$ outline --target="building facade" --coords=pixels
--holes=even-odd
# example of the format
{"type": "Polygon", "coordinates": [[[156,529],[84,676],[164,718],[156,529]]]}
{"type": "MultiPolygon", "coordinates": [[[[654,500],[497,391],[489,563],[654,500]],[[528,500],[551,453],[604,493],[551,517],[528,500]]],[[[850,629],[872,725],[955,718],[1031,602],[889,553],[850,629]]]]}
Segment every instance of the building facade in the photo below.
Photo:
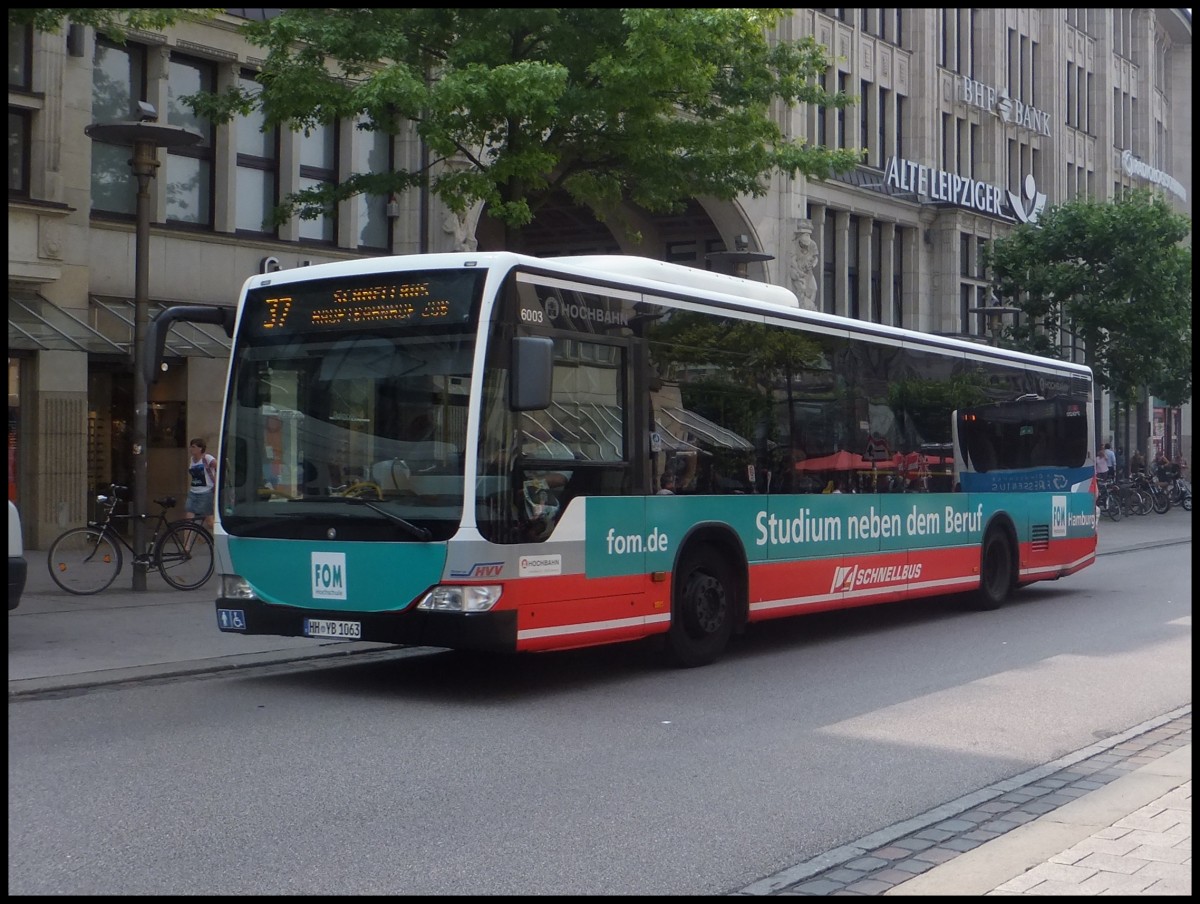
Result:
{"type": "MultiPolygon", "coordinates": [[[[751,277],[791,288],[806,306],[865,320],[987,341],[998,322],[979,252],[986,244],[1050,206],[1081,196],[1112,200],[1131,188],[1153,186],[1190,217],[1192,37],[1191,13],[1181,9],[799,9],[779,27],[779,38],[813,35],[831,51],[826,87],[856,95],[858,103],[842,110],[780,109],[785,134],[813,143],[866,150],[856,172],[825,182],[774,176],[766,196],[725,203],[696,197],[682,215],[665,217],[633,209],[623,212],[642,234],[638,245],[565,202],[543,214],[525,238],[534,254],[621,252],[709,268],[741,269],[751,277]]],[[[137,186],[129,165],[130,149],[85,136],[87,125],[128,119],[148,103],[164,124],[187,127],[201,136],[195,146],[161,151],[151,191],[148,279],[150,308],[177,303],[234,305],[245,277],[264,271],[372,255],[499,247],[499,234],[478,209],[456,218],[425,193],[355,198],[325,217],[274,225],[267,216],[277,200],[296,190],[366,172],[418,165],[423,150],[414,136],[380,137],[347,121],[305,134],[283,129],[264,133],[254,116],[217,126],[197,120],[178,98],[237,84],[252,87],[262,61],[236,31],[242,20],[274,11],[238,9],[205,23],[182,23],[160,33],[133,33],[119,46],[76,24],[54,35],[10,27],[9,342],[9,494],[22,508],[29,546],[37,549],[88,517],[96,488],[130,479],[137,186]]],[[[149,390],[147,496],[183,495],[187,442],[197,435],[216,445],[229,342],[216,326],[176,325],[168,341],[168,368],[149,390]]],[[[1164,409],[1147,398],[1137,424],[1152,442],[1191,461],[1191,409],[1164,409]]],[[[1063,355],[1080,359],[1083,353],[1063,334],[1063,355]]]]}

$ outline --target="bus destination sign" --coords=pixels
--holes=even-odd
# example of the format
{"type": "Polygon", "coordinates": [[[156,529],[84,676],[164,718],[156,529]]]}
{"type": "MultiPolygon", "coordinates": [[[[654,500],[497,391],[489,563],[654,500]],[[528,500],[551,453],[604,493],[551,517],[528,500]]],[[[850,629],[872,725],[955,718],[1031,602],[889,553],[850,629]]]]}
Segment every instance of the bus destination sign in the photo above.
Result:
{"type": "Polygon", "coordinates": [[[249,332],[263,337],[298,332],[321,332],[356,331],[399,326],[427,327],[439,324],[462,323],[468,321],[477,295],[479,271],[467,272],[405,274],[412,278],[398,279],[378,274],[369,279],[338,280],[265,286],[248,292],[244,321],[249,332]]]}

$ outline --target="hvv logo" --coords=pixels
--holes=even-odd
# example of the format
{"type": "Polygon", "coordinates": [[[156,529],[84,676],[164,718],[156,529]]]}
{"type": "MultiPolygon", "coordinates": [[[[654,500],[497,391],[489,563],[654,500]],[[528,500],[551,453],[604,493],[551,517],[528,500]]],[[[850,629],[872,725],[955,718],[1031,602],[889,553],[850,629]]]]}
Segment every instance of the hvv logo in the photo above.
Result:
{"type": "Polygon", "coordinates": [[[451,577],[462,578],[476,578],[499,577],[503,572],[505,562],[500,562],[478,563],[474,563],[470,569],[466,570],[452,570],[450,573],[451,577]]]}
{"type": "Polygon", "coordinates": [[[347,599],[347,577],[345,553],[313,552],[311,557],[312,587],[312,595],[314,599],[347,599]]]}

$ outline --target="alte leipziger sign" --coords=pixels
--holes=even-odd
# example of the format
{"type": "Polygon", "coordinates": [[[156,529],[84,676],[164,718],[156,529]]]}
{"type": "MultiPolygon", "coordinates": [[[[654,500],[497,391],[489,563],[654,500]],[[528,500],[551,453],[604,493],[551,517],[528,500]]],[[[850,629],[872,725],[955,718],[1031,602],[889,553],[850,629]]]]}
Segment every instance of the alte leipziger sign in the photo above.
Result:
{"type": "Polygon", "coordinates": [[[1025,198],[985,182],[897,157],[891,157],[887,162],[884,173],[884,184],[896,190],[915,194],[919,201],[946,204],[1022,223],[1035,223],[1046,202],[1046,196],[1038,192],[1032,175],[1027,175],[1024,181],[1025,198]]]}

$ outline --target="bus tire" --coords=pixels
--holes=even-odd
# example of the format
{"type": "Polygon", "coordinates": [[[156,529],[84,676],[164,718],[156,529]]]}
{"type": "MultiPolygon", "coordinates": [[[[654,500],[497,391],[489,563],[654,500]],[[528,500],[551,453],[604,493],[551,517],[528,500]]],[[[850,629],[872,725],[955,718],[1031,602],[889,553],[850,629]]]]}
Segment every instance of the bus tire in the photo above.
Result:
{"type": "Polygon", "coordinates": [[[674,666],[689,668],[710,664],[723,653],[733,633],[737,610],[734,576],[725,555],[711,544],[697,544],[687,549],[678,562],[672,584],[672,604],[671,623],[666,640],[667,656],[674,666]]]}
{"type": "Polygon", "coordinates": [[[985,611],[997,609],[1008,599],[1016,583],[1016,566],[1013,545],[1008,532],[1002,527],[994,526],[988,530],[981,547],[980,570],[980,586],[972,597],[973,608],[985,611]]]}

